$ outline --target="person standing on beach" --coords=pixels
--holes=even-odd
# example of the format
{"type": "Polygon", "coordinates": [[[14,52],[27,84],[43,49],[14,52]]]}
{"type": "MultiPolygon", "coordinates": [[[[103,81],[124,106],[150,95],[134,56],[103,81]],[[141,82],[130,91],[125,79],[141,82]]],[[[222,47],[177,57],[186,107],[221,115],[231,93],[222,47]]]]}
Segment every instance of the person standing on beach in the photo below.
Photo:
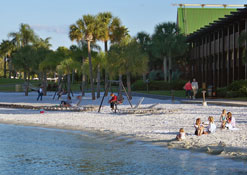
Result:
{"type": "Polygon", "coordinates": [[[193,95],[193,99],[197,98],[196,97],[196,95],[198,91],[198,83],[194,77],[193,79],[192,85],[193,95]]]}
{"type": "Polygon", "coordinates": [[[38,93],[37,102],[40,98],[40,101],[42,101],[43,91],[42,86],[41,86],[38,91],[38,93]]]}
{"type": "Polygon", "coordinates": [[[187,98],[191,99],[191,95],[192,85],[190,81],[190,79],[184,86],[184,88],[186,92],[186,96],[187,98]]]}

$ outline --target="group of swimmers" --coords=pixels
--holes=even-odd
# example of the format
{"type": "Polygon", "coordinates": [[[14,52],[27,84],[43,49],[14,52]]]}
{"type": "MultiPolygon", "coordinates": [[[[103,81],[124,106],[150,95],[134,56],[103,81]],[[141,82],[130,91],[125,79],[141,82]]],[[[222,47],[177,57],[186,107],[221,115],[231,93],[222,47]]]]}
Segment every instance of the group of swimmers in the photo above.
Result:
{"type": "MultiPolygon", "coordinates": [[[[212,116],[209,116],[208,118],[208,122],[201,122],[201,119],[199,118],[197,118],[194,126],[195,128],[195,135],[200,136],[204,134],[208,134],[213,133],[216,131],[216,125],[212,116]],[[207,127],[204,127],[204,125],[207,125],[207,127]]],[[[221,125],[222,130],[223,129],[230,129],[235,128],[235,118],[233,117],[231,112],[228,112],[228,114],[224,108],[220,117],[221,125]]],[[[176,139],[180,141],[185,139],[185,132],[183,128],[180,128],[179,133],[176,137],[176,139]]]]}

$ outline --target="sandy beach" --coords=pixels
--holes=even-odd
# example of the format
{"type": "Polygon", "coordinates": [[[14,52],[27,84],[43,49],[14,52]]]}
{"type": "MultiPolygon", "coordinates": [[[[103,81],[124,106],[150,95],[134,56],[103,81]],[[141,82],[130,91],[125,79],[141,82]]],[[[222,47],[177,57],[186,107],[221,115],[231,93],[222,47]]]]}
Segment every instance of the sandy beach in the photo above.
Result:
{"type": "MultiPolygon", "coordinates": [[[[156,103],[159,103],[155,107],[159,112],[152,114],[124,114],[111,112],[108,103],[109,97],[106,97],[100,113],[96,111],[90,112],[77,112],[55,111],[46,111],[41,115],[39,110],[16,109],[10,108],[0,108],[0,123],[27,125],[78,130],[97,132],[111,132],[117,135],[125,135],[152,142],[152,143],[173,148],[186,149],[213,154],[221,156],[247,160],[247,107],[239,107],[219,106],[211,105],[204,107],[200,104],[178,104],[180,103],[171,104],[171,100],[160,100],[149,98],[145,98],[140,108],[144,108],[156,103]],[[204,123],[207,121],[208,116],[213,116],[217,127],[216,133],[199,136],[194,136],[194,125],[196,118],[200,117],[204,123]],[[222,109],[230,111],[236,119],[236,126],[239,130],[234,131],[225,129],[220,129],[220,116],[222,109]],[[184,128],[187,135],[185,140],[176,142],[175,138],[180,128],[184,128]]],[[[0,103],[9,103],[45,106],[54,105],[58,105],[61,101],[52,99],[54,93],[50,93],[43,97],[43,101],[36,101],[37,96],[37,92],[31,92],[27,98],[23,93],[0,93],[1,98],[0,103]]],[[[100,105],[101,98],[92,102],[89,93],[82,100],[81,105],[100,105]]],[[[126,98],[124,103],[118,107],[121,110],[125,110],[130,107],[126,98]]],[[[133,97],[132,102],[135,107],[141,97],[133,97]]],[[[72,99],[76,104],[76,93],[72,99]]]]}

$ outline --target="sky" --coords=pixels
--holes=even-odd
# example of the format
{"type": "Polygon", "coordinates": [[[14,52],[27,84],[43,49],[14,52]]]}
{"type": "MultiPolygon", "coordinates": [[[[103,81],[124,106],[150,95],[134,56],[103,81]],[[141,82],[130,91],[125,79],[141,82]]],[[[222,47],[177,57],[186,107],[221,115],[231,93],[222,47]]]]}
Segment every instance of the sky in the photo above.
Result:
{"type": "Polygon", "coordinates": [[[123,25],[127,27],[131,36],[135,36],[139,32],[144,31],[150,34],[153,34],[155,26],[160,23],[167,22],[176,22],[177,14],[177,7],[172,5],[173,3],[206,4],[247,4],[246,0],[169,0],[0,0],[0,41],[8,39],[8,33],[18,31],[21,23],[29,24],[40,37],[43,38],[51,37],[50,43],[52,44],[52,49],[55,49],[60,46],[68,47],[73,44],[77,44],[71,42],[68,36],[69,30],[69,26],[75,22],[84,15],[89,14],[95,15],[101,12],[111,12],[114,16],[119,17],[123,25]]]}

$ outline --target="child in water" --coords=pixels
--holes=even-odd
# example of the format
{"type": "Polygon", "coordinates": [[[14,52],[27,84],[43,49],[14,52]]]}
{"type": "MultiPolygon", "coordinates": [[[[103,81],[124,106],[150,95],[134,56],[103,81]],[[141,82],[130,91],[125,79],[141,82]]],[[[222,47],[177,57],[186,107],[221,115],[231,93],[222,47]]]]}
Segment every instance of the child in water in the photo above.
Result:
{"type": "Polygon", "coordinates": [[[185,139],[185,133],[183,128],[180,128],[179,133],[176,137],[177,140],[180,141],[185,139]]]}

